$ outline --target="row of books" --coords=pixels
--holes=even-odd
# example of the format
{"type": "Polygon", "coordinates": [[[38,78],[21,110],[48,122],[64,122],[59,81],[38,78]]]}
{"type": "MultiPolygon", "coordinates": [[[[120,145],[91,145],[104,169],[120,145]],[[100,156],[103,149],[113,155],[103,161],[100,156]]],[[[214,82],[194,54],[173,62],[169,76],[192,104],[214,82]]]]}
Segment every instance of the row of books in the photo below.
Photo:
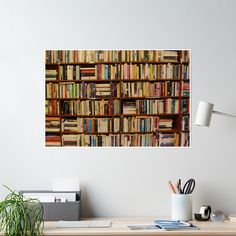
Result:
{"type": "Polygon", "coordinates": [[[120,100],[116,99],[104,100],[103,98],[101,101],[95,100],[88,100],[82,101],[78,100],[62,101],[61,113],[64,115],[68,114],[71,115],[116,115],[120,114],[120,100]]]}
{"type": "Polygon", "coordinates": [[[123,106],[123,114],[132,114],[130,115],[137,114],[161,114],[165,113],[170,114],[177,114],[179,111],[179,100],[177,99],[161,99],[157,100],[144,100],[128,101],[124,101],[123,106]]]}
{"type": "Polygon", "coordinates": [[[120,131],[120,118],[80,118],[76,119],[63,119],[62,122],[62,131],[69,131],[73,132],[73,131],[77,132],[94,133],[116,133],[120,131]]]}
{"type": "MultiPolygon", "coordinates": [[[[100,132],[154,132],[158,130],[168,130],[173,128],[173,119],[161,119],[158,117],[123,117],[120,124],[120,118],[65,118],[61,120],[62,127],[62,131],[81,132],[93,133],[95,132],[99,133],[100,132]]],[[[60,132],[60,117],[46,117],[46,132],[60,132]]]]}
{"type": "Polygon", "coordinates": [[[173,128],[173,119],[161,119],[158,117],[136,117],[138,118],[132,117],[124,117],[123,120],[123,132],[154,132],[158,130],[168,130],[173,128]]]}
{"type": "Polygon", "coordinates": [[[181,141],[180,145],[183,147],[187,147],[190,146],[190,134],[187,132],[182,132],[181,135],[180,143],[181,141]]]}
{"type": "MultiPolygon", "coordinates": [[[[125,117],[121,118],[122,120],[123,126],[122,124],[123,129],[121,128],[124,132],[133,132],[142,130],[144,129],[139,129],[136,127],[139,127],[144,126],[144,127],[147,131],[163,129],[169,129],[173,128],[173,119],[171,118],[166,118],[164,119],[157,117],[135,116],[137,117],[125,117]]],[[[49,132],[55,131],[60,131],[60,118],[58,117],[46,117],[46,131],[49,132]]],[[[181,119],[181,130],[184,131],[188,131],[190,127],[189,124],[189,116],[182,116],[181,119]]],[[[69,119],[62,119],[62,124],[66,122],[67,121],[72,122],[76,122],[78,123],[79,118],[71,118],[69,119]]],[[[77,128],[73,131],[79,131],[77,128]]],[[[80,120],[82,120],[81,117],[80,120]]]]}
{"type": "MultiPolygon", "coordinates": [[[[117,98],[113,100],[91,101],[92,100],[86,101],[71,100],[69,101],[62,101],[61,108],[61,113],[59,113],[59,102],[54,100],[50,101],[46,100],[46,110],[45,108],[46,115],[117,115],[122,114],[129,115],[136,115],[143,114],[141,115],[150,114],[165,114],[163,113],[171,114],[175,114],[179,113],[179,101],[180,100],[176,99],[140,100],[123,101],[122,106],[117,98]]],[[[189,113],[189,99],[182,99],[180,109],[181,107],[181,113],[186,114],[184,113],[189,113]]]]}
{"type": "Polygon", "coordinates": [[[190,85],[189,81],[182,81],[182,86],[181,95],[184,96],[190,96],[190,85]]]}
{"type": "Polygon", "coordinates": [[[190,128],[189,120],[189,116],[182,116],[181,119],[181,130],[184,131],[188,131],[190,128]]]}
{"type": "Polygon", "coordinates": [[[68,135],[63,135],[62,138],[62,146],[74,146],[89,147],[108,146],[120,146],[120,135],[115,135],[111,134],[107,135],[88,135],[82,134],[76,135],[70,134],[68,135]]]}
{"type": "Polygon", "coordinates": [[[154,61],[159,62],[157,61],[166,62],[189,62],[190,50],[46,50],[46,63],[71,63],[86,62],[90,63],[97,62],[113,62],[136,61],[154,61]]]}
{"type": "MultiPolygon", "coordinates": [[[[114,82],[108,83],[97,83],[99,84],[93,83],[81,83],[81,84],[70,82],[72,83],[61,83],[60,86],[60,97],[63,98],[89,98],[110,97],[119,97],[120,95],[120,85],[114,82]]],[[[47,89],[52,87],[53,85],[52,83],[48,83],[50,84],[47,84],[47,89]]],[[[49,93],[49,97],[47,96],[47,98],[52,97],[51,96],[50,91],[47,90],[47,94],[49,93]]],[[[55,84],[54,83],[55,88],[58,88],[58,84],[55,84]]]]}
{"type": "MultiPolygon", "coordinates": [[[[66,80],[71,81],[75,80],[78,81],[83,80],[87,81],[92,80],[120,80],[118,79],[127,80],[146,80],[175,79],[189,79],[190,73],[188,65],[173,64],[167,63],[169,64],[128,64],[126,63],[121,65],[121,66],[117,64],[113,65],[100,64],[93,66],[86,67],[78,65],[67,65],[59,66],[59,80],[66,80]]],[[[57,80],[57,70],[53,70],[49,69],[51,70],[46,70],[46,80],[57,80]]]]}
{"type": "Polygon", "coordinates": [[[177,133],[159,133],[158,135],[150,134],[127,134],[121,135],[121,146],[134,146],[132,147],[139,146],[143,146],[141,147],[148,146],[160,146],[164,147],[167,146],[169,147],[178,146],[178,142],[179,136],[177,133]]]}
{"type": "Polygon", "coordinates": [[[46,100],[45,103],[45,114],[48,115],[58,115],[60,114],[59,103],[57,100],[46,100]]]}
{"type": "Polygon", "coordinates": [[[47,83],[46,86],[46,98],[59,98],[59,88],[58,84],[54,83],[47,83]]]}
{"type": "Polygon", "coordinates": [[[116,64],[115,65],[109,64],[100,64],[93,66],[91,65],[88,67],[83,66],[79,65],[65,65],[59,66],[59,79],[62,80],[70,80],[68,81],[74,80],[78,80],[76,81],[83,80],[118,80],[120,77],[120,65],[116,64]]]}
{"type": "Polygon", "coordinates": [[[158,98],[166,96],[179,96],[180,86],[179,82],[167,81],[163,82],[151,82],[153,83],[147,82],[135,82],[129,83],[131,82],[122,83],[122,85],[121,96],[130,98],[135,97],[154,97],[158,98]]]}
{"type": "Polygon", "coordinates": [[[79,65],[62,65],[64,66],[59,66],[59,79],[62,80],[66,80],[70,81],[77,80],[96,80],[97,78],[97,72],[96,67],[92,66],[88,67],[82,67],[79,65]]]}
{"type": "MultiPolygon", "coordinates": [[[[112,83],[106,84],[101,83],[97,84],[93,83],[88,84],[86,83],[79,84],[71,82],[72,83],[61,83],[58,88],[58,84],[52,83],[46,83],[46,98],[59,98],[59,88],[60,90],[60,98],[95,98],[108,97],[106,98],[113,97],[120,97],[120,85],[116,83],[112,83]]],[[[180,87],[179,82],[167,81],[163,82],[156,82],[152,83],[148,82],[135,82],[129,83],[131,82],[122,83],[121,89],[121,97],[127,98],[138,97],[155,97],[157,98],[169,96],[179,96],[180,87]]],[[[188,82],[182,82],[182,88],[181,96],[189,96],[190,92],[189,87],[190,87],[188,82]]]]}
{"type": "Polygon", "coordinates": [[[190,113],[190,105],[189,101],[190,103],[189,99],[182,99],[181,102],[181,106],[180,110],[181,108],[181,113],[190,113]]]}
{"type": "MultiPolygon", "coordinates": [[[[78,134],[65,134],[61,136],[54,134],[46,134],[46,146],[79,146],[83,147],[112,146],[116,146],[141,147],[139,146],[146,147],[156,146],[163,147],[173,147],[179,145],[179,135],[176,133],[159,133],[158,135],[152,134],[123,134],[119,135],[119,134],[100,135],[78,134]]],[[[189,139],[189,133],[181,133],[181,141],[180,146],[190,146],[189,139]]]]}
{"type": "Polygon", "coordinates": [[[139,80],[146,79],[152,80],[163,79],[181,79],[179,78],[185,79],[189,79],[189,66],[187,65],[175,64],[168,63],[168,64],[132,64],[128,64],[126,63],[121,65],[121,79],[124,80],[141,79],[139,80]]]}

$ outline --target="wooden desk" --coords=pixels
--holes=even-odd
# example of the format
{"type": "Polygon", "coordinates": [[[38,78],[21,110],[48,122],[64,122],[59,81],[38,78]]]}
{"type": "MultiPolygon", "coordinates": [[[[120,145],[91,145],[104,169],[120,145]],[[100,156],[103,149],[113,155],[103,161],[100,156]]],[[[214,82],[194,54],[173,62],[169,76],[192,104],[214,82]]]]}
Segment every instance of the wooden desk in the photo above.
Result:
{"type": "MultiPolygon", "coordinates": [[[[228,222],[221,223],[207,222],[192,222],[200,228],[200,230],[178,231],[146,230],[144,231],[138,230],[134,231],[129,229],[126,225],[129,224],[133,224],[152,223],[154,219],[148,218],[134,218],[130,219],[122,218],[111,218],[112,224],[111,228],[88,228],[64,229],[60,228],[60,229],[56,228],[56,222],[45,222],[44,233],[43,235],[48,236],[76,236],[74,235],[81,236],[132,236],[136,235],[141,236],[157,235],[158,236],[175,235],[180,236],[195,235],[199,235],[212,236],[210,235],[225,236],[232,235],[236,236],[236,223],[228,222]]],[[[94,220],[100,220],[98,219],[91,219],[94,220]]]]}

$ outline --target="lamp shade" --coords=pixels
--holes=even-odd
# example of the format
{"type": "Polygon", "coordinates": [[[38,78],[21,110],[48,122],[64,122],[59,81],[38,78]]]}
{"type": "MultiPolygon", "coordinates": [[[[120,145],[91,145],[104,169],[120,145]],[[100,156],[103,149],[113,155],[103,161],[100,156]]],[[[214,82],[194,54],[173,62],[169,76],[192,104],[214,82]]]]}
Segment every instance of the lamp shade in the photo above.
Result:
{"type": "Polygon", "coordinates": [[[200,101],[198,107],[197,114],[195,122],[196,125],[205,126],[210,126],[211,119],[213,110],[214,104],[203,101],[200,101]]]}

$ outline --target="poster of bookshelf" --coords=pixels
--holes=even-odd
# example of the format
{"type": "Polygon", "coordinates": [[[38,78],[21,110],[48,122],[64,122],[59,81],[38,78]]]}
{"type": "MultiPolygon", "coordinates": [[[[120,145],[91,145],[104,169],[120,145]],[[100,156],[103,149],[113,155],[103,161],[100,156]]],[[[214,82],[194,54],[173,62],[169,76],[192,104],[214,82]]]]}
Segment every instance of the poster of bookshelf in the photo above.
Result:
{"type": "Polygon", "coordinates": [[[45,55],[45,146],[50,147],[168,147],[190,147],[190,100],[191,96],[190,59],[190,50],[179,50],[46,50],[45,55]]]}

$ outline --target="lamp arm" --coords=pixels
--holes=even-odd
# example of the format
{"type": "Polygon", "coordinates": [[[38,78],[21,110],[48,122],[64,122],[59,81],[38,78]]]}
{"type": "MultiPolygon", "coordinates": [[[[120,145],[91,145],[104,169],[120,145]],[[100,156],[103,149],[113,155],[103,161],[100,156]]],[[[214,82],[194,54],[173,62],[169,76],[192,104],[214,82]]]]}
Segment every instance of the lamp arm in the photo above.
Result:
{"type": "Polygon", "coordinates": [[[236,118],[236,115],[233,115],[221,112],[213,110],[213,113],[218,115],[222,115],[223,116],[236,118]]]}

